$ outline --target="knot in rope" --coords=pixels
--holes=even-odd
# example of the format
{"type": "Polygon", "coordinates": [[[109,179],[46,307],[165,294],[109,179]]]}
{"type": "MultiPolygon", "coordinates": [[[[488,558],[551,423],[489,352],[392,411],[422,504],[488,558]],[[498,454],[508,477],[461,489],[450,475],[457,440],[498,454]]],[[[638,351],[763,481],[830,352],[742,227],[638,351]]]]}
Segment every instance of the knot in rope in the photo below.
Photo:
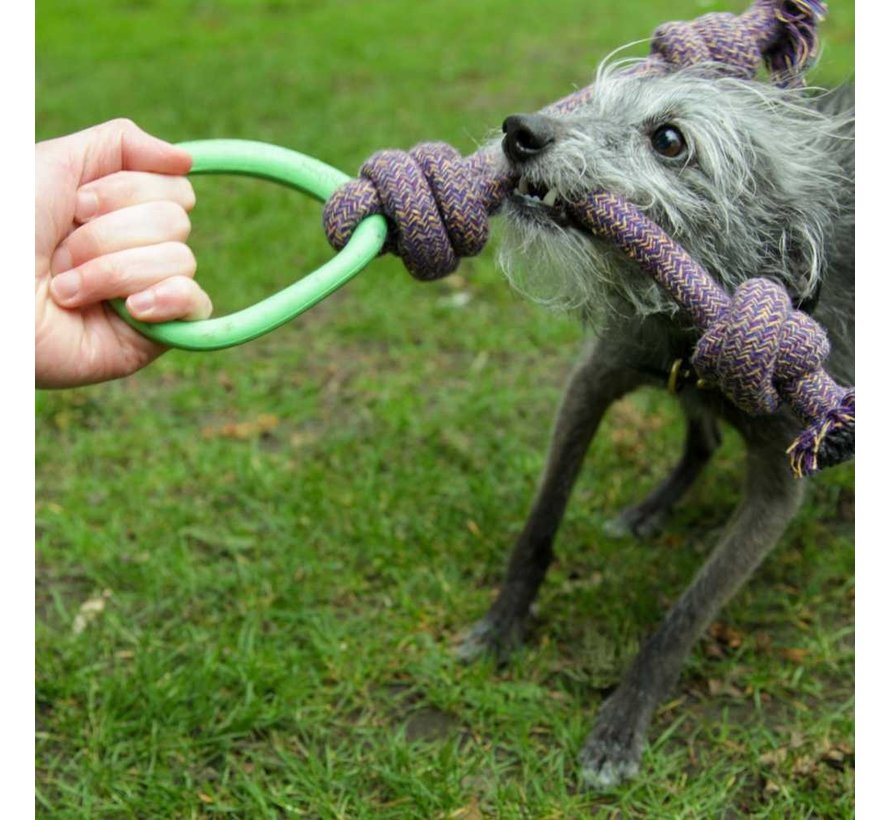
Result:
{"type": "Polygon", "coordinates": [[[753,78],[761,61],[771,70],[773,82],[798,85],[817,48],[817,26],[828,10],[823,0],[757,0],[746,12],[738,16],[727,13],[709,13],[689,22],[668,22],[658,27],[652,37],[650,57],[634,71],[638,73],[656,72],[703,63],[720,64],[743,77],[753,78]]]}
{"type": "Polygon", "coordinates": [[[705,62],[720,63],[736,69],[745,76],[753,76],[762,58],[755,31],[745,24],[743,19],[729,13],[709,13],[689,22],[668,22],[655,29],[651,45],[652,53],[671,66],[687,66],[705,62]]]}
{"type": "Polygon", "coordinates": [[[752,415],[772,414],[782,402],[775,385],[780,384],[786,394],[793,392],[795,383],[807,375],[819,371],[829,351],[829,344],[825,330],[807,315],[793,308],[790,298],[783,287],[767,279],[757,278],[744,282],[718,316],[707,328],[697,344],[691,363],[701,377],[718,385],[722,392],[743,410],[752,415]]]}
{"type": "Polygon", "coordinates": [[[358,223],[369,215],[381,213],[391,222],[391,232],[385,249],[398,254],[411,274],[422,281],[439,278],[455,271],[461,258],[478,254],[487,242],[489,231],[486,192],[474,167],[462,158],[457,150],[445,143],[422,143],[409,151],[385,150],[372,155],[360,169],[360,178],[347,183],[336,191],[326,205],[323,218],[328,239],[335,248],[342,249],[358,223]]]}
{"type": "Polygon", "coordinates": [[[637,206],[615,193],[598,191],[571,205],[575,218],[597,235],[612,242],[653,277],[685,311],[702,334],[691,361],[699,376],[716,384],[731,401],[750,414],[774,413],[782,400],[808,426],[788,449],[793,473],[799,477],[852,458],[855,450],[855,389],[839,386],[822,366],[830,347],[824,330],[807,315],[794,309],[789,296],[779,284],[762,278],[745,281],[732,298],[687,251],[637,206]]]}

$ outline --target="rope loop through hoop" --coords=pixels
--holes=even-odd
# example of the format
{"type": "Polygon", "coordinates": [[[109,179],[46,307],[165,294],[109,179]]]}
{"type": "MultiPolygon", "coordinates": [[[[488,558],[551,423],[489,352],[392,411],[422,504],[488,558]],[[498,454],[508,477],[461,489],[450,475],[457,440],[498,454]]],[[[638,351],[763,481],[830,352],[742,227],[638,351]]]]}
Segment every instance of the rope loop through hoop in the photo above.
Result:
{"type": "Polygon", "coordinates": [[[441,143],[422,143],[409,151],[385,150],[372,155],[360,168],[360,179],[348,183],[336,192],[327,203],[323,216],[326,232],[335,249],[341,247],[348,239],[353,228],[371,213],[384,213],[391,224],[391,233],[386,248],[399,254],[411,274],[422,281],[440,278],[454,271],[462,258],[479,254],[489,237],[488,211],[485,191],[471,165],[451,145],[441,143]]]}

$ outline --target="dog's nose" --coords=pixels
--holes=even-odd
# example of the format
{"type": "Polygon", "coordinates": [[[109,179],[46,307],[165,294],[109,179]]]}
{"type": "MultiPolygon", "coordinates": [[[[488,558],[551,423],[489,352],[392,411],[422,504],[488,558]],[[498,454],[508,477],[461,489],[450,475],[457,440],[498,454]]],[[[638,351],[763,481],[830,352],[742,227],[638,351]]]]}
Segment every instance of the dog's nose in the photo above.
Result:
{"type": "Polygon", "coordinates": [[[541,114],[519,114],[507,117],[503,123],[502,129],[505,135],[502,141],[502,145],[504,152],[510,160],[519,165],[540,154],[555,141],[556,137],[555,129],[551,120],[541,114]]]}

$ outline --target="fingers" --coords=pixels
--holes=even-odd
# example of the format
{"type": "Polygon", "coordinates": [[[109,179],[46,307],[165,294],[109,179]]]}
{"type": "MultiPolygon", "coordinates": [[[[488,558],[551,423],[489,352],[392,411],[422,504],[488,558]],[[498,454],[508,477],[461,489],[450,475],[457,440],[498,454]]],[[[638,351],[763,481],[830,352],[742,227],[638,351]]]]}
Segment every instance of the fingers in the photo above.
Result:
{"type": "Polygon", "coordinates": [[[81,186],[77,194],[77,204],[75,214],[77,222],[82,223],[119,209],[154,201],[168,201],[178,203],[185,211],[189,211],[195,206],[195,193],[190,181],[185,177],[133,171],[120,171],[81,186]]]}
{"type": "Polygon", "coordinates": [[[186,276],[174,276],[165,279],[152,287],[128,297],[126,304],[128,310],[135,318],[143,321],[158,322],[178,319],[195,320],[208,318],[212,313],[212,304],[209,297],[194,280],[186,276]]]}
{"type": "MultiPolygon", "coordinates": [[[[80,186],[76,196],[75,222],[80,224],[56,248],[50,265],[53,276],[50,285],[51,296],[62,308],[77,309],[115,297],[127,298],[128,309],[135,318],[147,321],[206,318],[212,313],[212,304],[206,293],[192,280],[196,267],[194,256],[185,243],[191,227],[187,211],[195,205],[195,195],[189,180],[181,176],[150,171],[118,170],[80,186]]],[[[138,143],[141,131],[134,136],[138,143]]]]}
{"type": "Polygon", "coordinates": [[[53,277],[50,284],[50,292],[55,302],[66,309],[79,308],[108,299],[133,295],[159,284],[162,280],[178,276],[193,278],[196,268],[196,261],[189,247],[183,243],[170,241],[148,246],[134,247],[102,255],[53,277]]]}
{"type": "Polygon", "coordinates": [[[57,247],[50,266],[54,273],[60,273],[81,265],[95,258],[130,248],[154,245],[169,241],[184,242],[190,233],[190,221],[182,206],[172,201],[158,201],[139,204],[113,211],[90,221],[76,229],[57,247]]]}
{"type": "Polygon", "coordinates": [[[117,119],[90,128],[73,135],[72,149],[81,164],[80,184],[123,170],[144,171],[162,174],[185,175],[191,167],[191,156],[187,151],[150,135],[127,119],[117,119]]]}

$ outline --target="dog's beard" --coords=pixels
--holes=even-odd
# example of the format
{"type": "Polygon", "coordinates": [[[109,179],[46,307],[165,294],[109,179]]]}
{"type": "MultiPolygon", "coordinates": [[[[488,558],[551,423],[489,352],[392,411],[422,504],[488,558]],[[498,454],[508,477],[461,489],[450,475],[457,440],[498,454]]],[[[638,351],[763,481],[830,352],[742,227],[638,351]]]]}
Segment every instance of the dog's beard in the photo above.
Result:
{"type": "Polygon", "coordinates": [[[552,310],[577,314],[587,323],[597,325],[610,314],[641,317],[654,314],[674,314],[679,308],[657,284],[607,240],[597,238],[578,228],[549,223],[540,218],[529,219],[519,207],[508,202],[505,207],[504,233],[499,246],[498,261],[512,287],[525,297],[552,310]]]}
{"type": "Polygon", "coordinates": [[[594,190],[611,191],[633,202],[680,244],[730,293],[751,276],[766,276],[784,284],[798,300],[814,295],[826,264],[825,244],[841,222],[852,219],[852,159],[846,160],[853,139],[852,115],[844,96],[816,95],[710,75],[705,68],[645,80],[599,74],[597,95],[584,108],[567,116],[558,115],[561,137],[545,154],[521,166],[527,189],[540,203],[529,208],[519,192],[504,204],[505,230],[498,260],[512,285],[525,296],[554,309],[583,313],[585,320],[612,314],[642,317],[660,313],[676,319],[679,308],[661,288],[609,241],[594,237],[547,210],[544,203],[555,190],[557,202],[575,202],[594,190]],[[670,167],[653,158],[649,142],[634,136],[645,133],[646,123],[679,117],[694,148],[694,162],[670,167]]]}

